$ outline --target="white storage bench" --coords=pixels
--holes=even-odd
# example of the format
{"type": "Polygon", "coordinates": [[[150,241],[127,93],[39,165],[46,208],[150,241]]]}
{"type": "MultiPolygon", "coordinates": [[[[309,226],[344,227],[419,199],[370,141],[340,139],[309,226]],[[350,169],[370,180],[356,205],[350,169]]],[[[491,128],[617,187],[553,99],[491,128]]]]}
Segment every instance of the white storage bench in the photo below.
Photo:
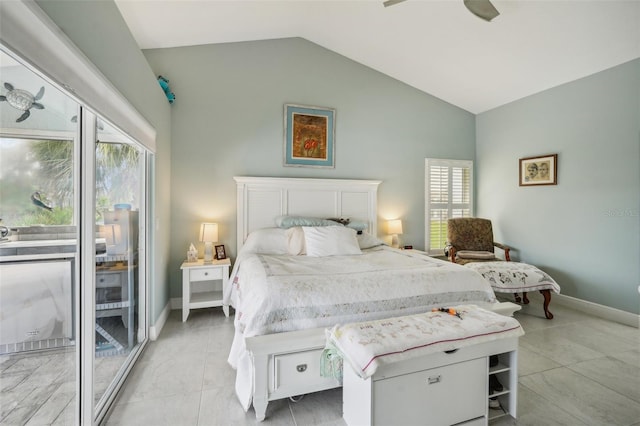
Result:
{"type": "MultiPolygon", "coordinates": [[[[380,329],[381,321],[347,325],[351,330],[338,330],[338,339],[329,339],[344,355],[343,384],[343,418],[349,426],[402,424],[407,425],[486,425],[490,418],[506,415],[517,417],[517,357],[518,337],[523,333],[516,320],[510,317],[504,326],[511,329],[504,333],[491,329],[490,334],[479,336],[469,329],[449,338],[444,342],[441,338],[421,337],[410,317],[402,317],[404,324],[400,328],[391,326],[392,331],[380,329]],[[364,346],[376,346],[371,336],[380,336],[380,342],[386,342],[386,337],[398,335],[398,329],[405,333],[404,340],[413,345],[405,350],[398,350],[398,346],[392,346],[386,353],[374,348],[373,357],[377,363],[372,370],[366,355],[350,353],[346,340],[359,343],[366,342],[364,346]],[[489,374],[495,374],[504,388],[500,393],[488,395],[489,374]],[[497,397],[501,405],[499,409],[488,409],[488,397],[497,397]],[[489,368],[490,355],[498,355],[499,365],[489,368]],[[518,326],[519,330],[513,330],[513,322],[518,326]]],[[[467,325],[475,321],[476,330],[484,329],[485,324],[462,313],[462,319],[451,315],[450,321],[456,320],[467,325]]],[[[424,322],[422,330],[429,327],[428,317],[425,323],[424,313],[418,320],[424,322]]]]}

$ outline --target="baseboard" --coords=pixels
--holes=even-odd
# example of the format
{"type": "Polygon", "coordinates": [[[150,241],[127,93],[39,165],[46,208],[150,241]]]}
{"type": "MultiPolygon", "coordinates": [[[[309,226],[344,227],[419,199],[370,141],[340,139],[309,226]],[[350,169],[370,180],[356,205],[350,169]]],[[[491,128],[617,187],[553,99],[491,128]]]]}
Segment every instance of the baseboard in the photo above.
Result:
{"type": "MultiPolygon", "coordinates": [[[[556,304],[568,307],[597,317],[616,322],[637,328],[640,328],[640,315],[635,314],[599,304],[565,295],[552,293],[551,303],[549,308],[553,313],[553,305],[556,304]]],[[[542,296],[536,292],[531,292],[528,295],[529,299],[543,300],[542,296]]]]}
{"type": "Polygon", "coordinates": [[[150,340],[155,341],[159,336],[161,331],[169,316],[171,309],[171,304],[170,302],[165,305],[165,307],[156,321],[154,325],[149,328],[149,336],[150,340]]]}

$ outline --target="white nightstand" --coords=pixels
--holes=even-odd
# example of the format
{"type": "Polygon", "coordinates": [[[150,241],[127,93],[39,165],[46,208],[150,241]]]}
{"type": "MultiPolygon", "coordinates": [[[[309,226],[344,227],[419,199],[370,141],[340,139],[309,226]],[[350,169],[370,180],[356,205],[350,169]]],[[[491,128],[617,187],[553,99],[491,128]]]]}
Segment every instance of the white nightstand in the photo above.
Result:
{"type": "Polygon", "coordinates": [[[185,262],[181,265],[182,275],[182,317],[183,323],[187,319],[191,309],[195,309],[222,306],[225,316],[229,317],[229,309],[228,305],[223,305],[223,295],[228,285],[229,277],[229,269],[231,264],[229,259],[215,260],[208,264],[204,263],[203,259],[200,259],[196,262],[185,262]],[[209,283],[208,288],[199,288],[198,291],[193,291],[196,283],[203,283],[209,281],[222,281],[222,286],[221,290],[215,284],[209,283]]]}

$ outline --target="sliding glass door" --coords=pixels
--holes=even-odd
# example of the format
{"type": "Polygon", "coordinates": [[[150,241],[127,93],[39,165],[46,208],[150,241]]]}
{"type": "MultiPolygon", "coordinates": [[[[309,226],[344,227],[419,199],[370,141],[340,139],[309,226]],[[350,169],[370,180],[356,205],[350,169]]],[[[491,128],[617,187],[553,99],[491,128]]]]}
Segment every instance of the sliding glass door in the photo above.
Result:
{"type": "Polygon", "coordinates": [[[0,47],[0,219],[0,383],[0,424],[94,424],[102,419],[147,339],[147,191],[149,151],[50,80],[20,62],[19,58],[0,47]]]}
{"type": "Polygon", "coordinates": [[[145,260],[142,249],[145,245],[145,175],[145,152],[141,147],[113,126],[98,119],[96,129],[95,152],[96,262],[95,324],[94,395],[98,410],[106,406],[113,389],[122,378],[136,346],[145,338],[144,303],[144,286],[145,260]]]}

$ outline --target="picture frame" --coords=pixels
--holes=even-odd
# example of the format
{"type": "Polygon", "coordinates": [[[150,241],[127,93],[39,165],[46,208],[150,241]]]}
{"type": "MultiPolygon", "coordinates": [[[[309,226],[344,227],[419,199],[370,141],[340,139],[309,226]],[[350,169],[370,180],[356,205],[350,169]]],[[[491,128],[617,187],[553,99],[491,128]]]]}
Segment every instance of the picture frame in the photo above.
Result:
{"type": "Polygon", "coordinates": [[[221,260],[226,259],[226,254],[224,245],[215,245],[215,256],[216,260],[221,260]]]}
{"type": "Polygon", "coordinates": [[[519,159],[519,186],[557,185],[557,154],[550,154],[548,155],[524,158],[519,159]]]}
{"type": "Polygon", "coordinates": [[[284,104],[284,166],[295,167],[330,168],[335,168],[335,109],[323,107],[307,106],[292,104],[284,104]]]}

